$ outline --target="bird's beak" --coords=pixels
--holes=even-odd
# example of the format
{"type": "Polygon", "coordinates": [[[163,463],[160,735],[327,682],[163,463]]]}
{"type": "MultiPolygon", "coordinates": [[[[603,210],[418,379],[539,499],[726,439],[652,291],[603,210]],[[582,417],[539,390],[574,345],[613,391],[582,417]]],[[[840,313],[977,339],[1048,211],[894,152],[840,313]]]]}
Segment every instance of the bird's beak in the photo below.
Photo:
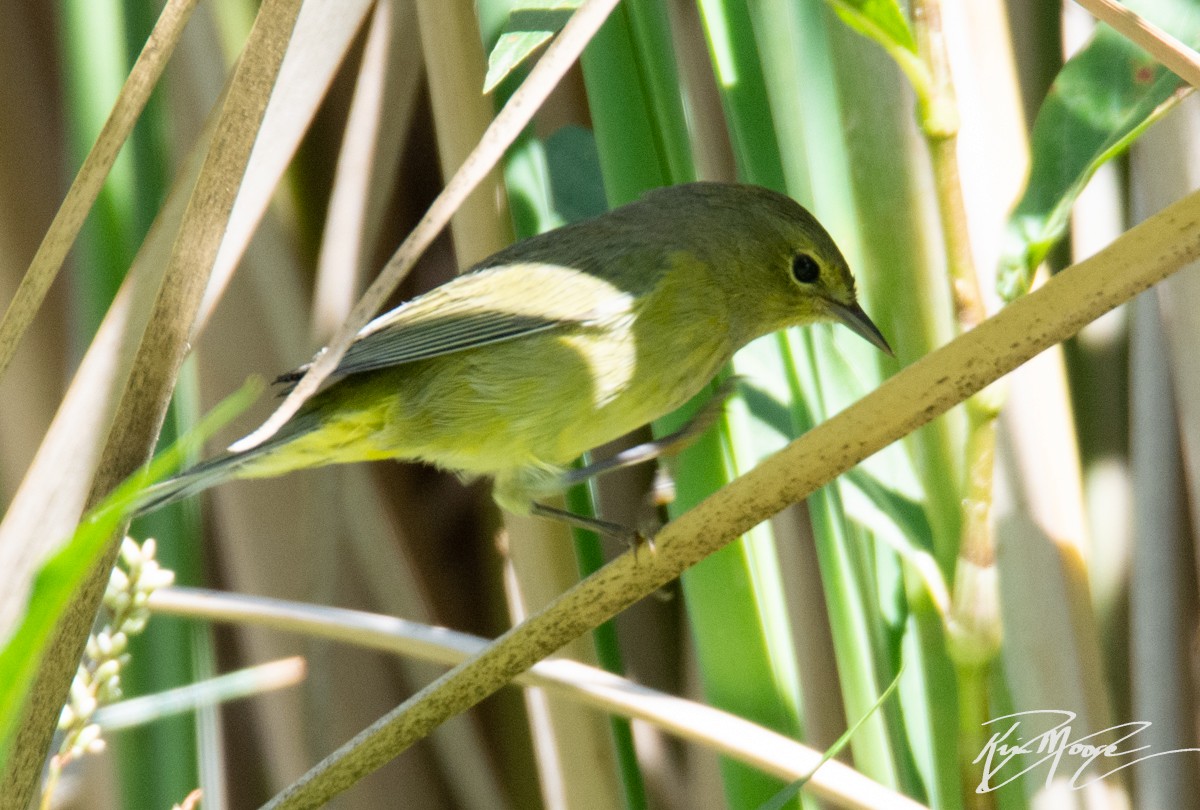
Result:
{"type": "Polygon", "coordinates": [[[835,319],[890,356],[895,356],[893,351],[880,331],[858,304],[845,305],[826,299],[825,304],[835,319]]]}

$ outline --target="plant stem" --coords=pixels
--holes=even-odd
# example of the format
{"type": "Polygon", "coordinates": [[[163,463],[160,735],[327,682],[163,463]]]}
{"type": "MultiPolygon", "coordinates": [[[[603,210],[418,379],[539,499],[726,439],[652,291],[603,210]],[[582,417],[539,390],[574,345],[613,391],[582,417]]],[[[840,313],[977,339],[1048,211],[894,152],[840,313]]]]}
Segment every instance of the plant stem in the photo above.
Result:
{"type": "Polygon", "coordinates": [[[989,668],[986,664],[978,667],[963,666],[958,668],[957,673],[959,713],[959,757],[963,806],[969,810],[989,810],[996,807],[995,792],[975,793],[976,787],[982,783],[982,766],[974,763],[974,758],[986,742],[983,723],[988,719],[988,707],[987,672],[989,668]]]}
{"type": "Polygon", "coordinates": [[[930,97],[922,99],[919,108],[921,117],[920,124],[927,140],[934,174],[949,270],[957,317],[962,331],[972,328],[986,317],[979,280],[972,253],[957,157],[957,139],[959,126],[956,98],[941,26],[940,0],[914,0],[912,7],[913,21],[920,52],[932,77],[930,97]]]}
{"type": "MultiPolygon", "coordinates": [[[[973,757],[987,713],[986,682],[990,664],[1000,647],[998,592],[996,586],[995,549],[991,512],[997,419],[1003,399],[1000,389],[993,385],[970,398],[966,404],[968,419],[961,542],[954,580],[954,593],[947,624],[949,635],[947,649],[958,673],[959,763],[964,806],[975,808],[994,807],[990,794],[975,794],[973,788],[979,781],[973,757]]],[[[942,27],[940,0],[912,0],[912,14],[919,52],[931,75],[930,94],[920,106],[921,124],[930,152],[956,317],[960,332],[971,331],[987,317],[972,251],[957,157],[959,119],[952,77],[942,27]]]]}

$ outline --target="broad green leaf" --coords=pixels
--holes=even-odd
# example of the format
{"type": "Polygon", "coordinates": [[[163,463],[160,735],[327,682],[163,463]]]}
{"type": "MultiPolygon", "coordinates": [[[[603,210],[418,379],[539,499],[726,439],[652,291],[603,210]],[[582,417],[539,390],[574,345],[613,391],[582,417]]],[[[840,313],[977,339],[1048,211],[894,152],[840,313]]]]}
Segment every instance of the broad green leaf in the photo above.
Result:
{"type": "Polygon", "coordinates": [[[858,33],[877,42],[890,52],[894,48],[901,48],[915,54],[917,50],[915,38],[904,13],[896,0],[829,0],[830,5],[843,23],[858,33]]]}
{"type": "Polygon", "coordinates": [[[507,76],[557,33],[565,24],[582,0],[520,0],[513,7],[504,26],[503,30],[489,56],[488,65],[483,91],[488,94],[507,76]]]}
{"type": "MultiPolygon", "coordinates": [[[[1098,167],[1124,151],[1147,127],[1174,105],[1187,89],[1181,79],[1154,60],[1151,55],[1105,25],[1100,25],[1087,45],[1063,65],[1039,111],[1032,132],[1032,163],[1025,191],[1009,220],[997,281],[1000,294],[1008,301],[1027,291],[1037,266],[1066,231],[1072,205],[1098,167]]],[[[1127,4],[1191,47],[1200,46],[1200,5],[1188,0],[1153,0],[1127,4]]]]}
{"type": "Polygon", "coordinates": [[[593,134],[582,127],[567,125],[556,130],[545,141],[546,159],[550,173],[550,185],[554,206],[565,222],[574,222],[600,215],[608,209],[603,186],[600,163],[593,134]]]}
{"type": "Polygon", "coordinates": [[[916,95],[918,112],[924,128],[943,129],[949,124],[944,120],[951,115],[949,111],[939,109],[936,103],[932,77],[926,64],[919,55],[916,40],[904,12],[896,0],[827,0],[829,5],[848,28],[879,45],[900,69],[909,81],[916,95]]]}

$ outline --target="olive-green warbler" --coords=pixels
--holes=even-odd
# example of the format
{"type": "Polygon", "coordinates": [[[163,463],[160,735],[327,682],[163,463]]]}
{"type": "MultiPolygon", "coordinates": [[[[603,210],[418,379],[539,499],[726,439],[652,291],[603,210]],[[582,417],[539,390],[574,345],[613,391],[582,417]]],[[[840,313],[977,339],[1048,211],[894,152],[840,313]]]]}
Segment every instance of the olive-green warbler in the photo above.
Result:
{"type": "MultiPolygon", "coordinates": [[[[701,182],[660,189],[601,216],[538,235],[500,251],[457,278],[373,320],[357,336],[328,384],[267,442],[242,452],[228,452],[148,489],[139,511],[144,512],[230,479],[264,477],[327,464],[387,458],[422,460],[466,476],[493,476],[495,502],[508,511],[563,515],[534,503],[563,485],[563,468],[583,453],[668,413],[700,391],[739,348],[755,338],[786,327],[821,321],[838,321],[890,354],[887,342],[857,303],[853,276],[834,242],[813,216],[789,197],[751,185],[701,182]]],[[[304,369],[279,378],[295,381],[304,369]]]]}

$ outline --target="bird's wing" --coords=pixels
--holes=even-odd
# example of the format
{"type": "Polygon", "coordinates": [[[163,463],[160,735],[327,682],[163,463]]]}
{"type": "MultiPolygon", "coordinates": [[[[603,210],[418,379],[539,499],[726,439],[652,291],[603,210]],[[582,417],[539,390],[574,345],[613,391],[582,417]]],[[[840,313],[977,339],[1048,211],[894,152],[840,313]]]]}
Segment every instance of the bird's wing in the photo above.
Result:
{"type": "Polygon", "coordinates": [[[389,367],[569,326],[584,326],[632,312],[634,295],[603,279],[574,268],[544,263],[521,263],[489,268],[464,275],[375,319],[365,327],[344,356],[335,373],[343,376],[389,367]]]}

